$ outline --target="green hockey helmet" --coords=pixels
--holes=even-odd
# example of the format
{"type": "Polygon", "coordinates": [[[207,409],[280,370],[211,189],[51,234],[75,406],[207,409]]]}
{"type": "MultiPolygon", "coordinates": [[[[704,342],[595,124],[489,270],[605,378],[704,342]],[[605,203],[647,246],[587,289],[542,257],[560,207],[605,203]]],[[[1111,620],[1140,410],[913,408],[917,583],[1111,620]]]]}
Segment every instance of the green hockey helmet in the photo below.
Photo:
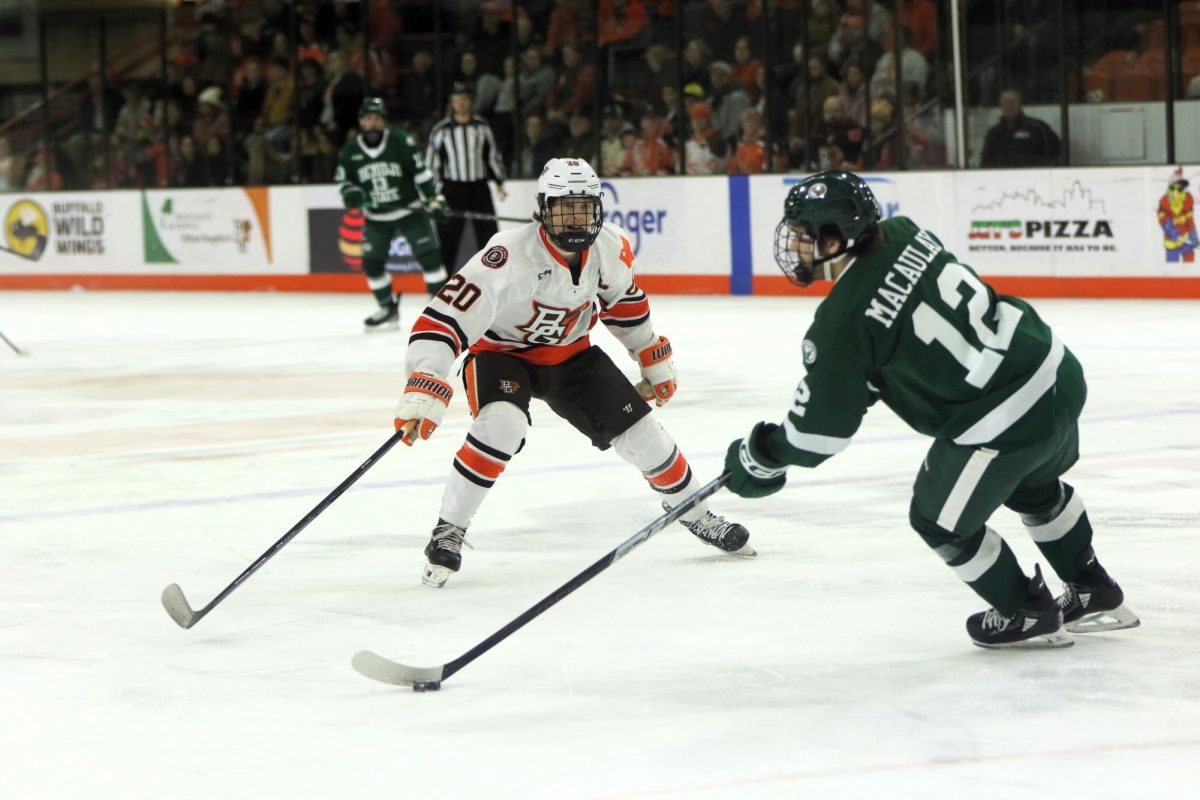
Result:
{"type": "Polygon", "coordinates": [[[387,109],[384,100],[380,97],[364,97],[359,107],[358,116],[360,119],[365,115],[373,113],[381,115],[386,121],[387,117],[387,109]]]}
{"type": "Polygon", "coordinates": [[[776,229],[774,251],[777,264],[790,281],[801,286],[808,286],[813,281],[815,267],[847,254],[861,252],[868,248],[874,239],[882,213],[877,200],[867,183],[860,176],[844,171],[825,171],[808,177],[791,188],[785,200],[783,217],[776,229]],[[841,247],[832,253],[820,253],[821,240],[832,235],[841,240],[841,247]],[[802,258],[799,245],[802,241],[812,243],[812,258],[807,262],[802,258]]]}

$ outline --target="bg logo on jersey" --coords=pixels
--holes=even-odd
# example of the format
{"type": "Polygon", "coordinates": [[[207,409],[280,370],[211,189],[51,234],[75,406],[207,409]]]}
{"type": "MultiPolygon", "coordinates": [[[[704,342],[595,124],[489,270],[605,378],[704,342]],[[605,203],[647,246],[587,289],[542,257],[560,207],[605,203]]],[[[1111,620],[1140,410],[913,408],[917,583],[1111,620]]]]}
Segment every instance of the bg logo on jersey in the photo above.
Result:
{"type": "Polygon", "coordinates": [[[591,308],[591,301],[573,309],[554,307],[533,301],[534,312],[530,319],[517,329],[525,332],[524,342],[537,345],[557,345],[564,341],[575,327],[584,311],[591,308]]]}
{"type": "Polygon", "coordinates": [[[639,253],[643,235],[657,235],[666,233],[664,223],[669,210],[662,208],[625,210],[620,208],[620,196],[614,183],[610,181],[603,181],[601,187],[603,192],[604,209],[603,214],[605,221],[615,223],[631,234],[634,255],[639,253]]]}

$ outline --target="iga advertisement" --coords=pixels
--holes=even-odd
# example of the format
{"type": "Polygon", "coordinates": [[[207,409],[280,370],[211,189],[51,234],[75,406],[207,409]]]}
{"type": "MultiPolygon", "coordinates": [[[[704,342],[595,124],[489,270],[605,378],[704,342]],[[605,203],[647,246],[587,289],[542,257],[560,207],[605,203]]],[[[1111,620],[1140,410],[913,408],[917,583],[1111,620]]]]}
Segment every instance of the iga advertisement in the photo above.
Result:
{"type": "Polygon", "coordinates": [[[142,196],[144,262],[149,265],[177,265],[170,271],[187,272],[199,269],[208,274],[261,272],[273,263],[269,195],[267,188],[256,187],[229,190],[148,190],[142,196]]]}
{"type": "Polygon", "coordinates": [[[81,273],[112,270],[115,266],[125,270],[141,261],[129,243],[128,231],[138,220],[131,212],[136,194],[131,192],[89,193],[62,192],[47,194],[13,194],[0,196],[0,211],[3,229],[0,239],[0,273],[81,273]]]}

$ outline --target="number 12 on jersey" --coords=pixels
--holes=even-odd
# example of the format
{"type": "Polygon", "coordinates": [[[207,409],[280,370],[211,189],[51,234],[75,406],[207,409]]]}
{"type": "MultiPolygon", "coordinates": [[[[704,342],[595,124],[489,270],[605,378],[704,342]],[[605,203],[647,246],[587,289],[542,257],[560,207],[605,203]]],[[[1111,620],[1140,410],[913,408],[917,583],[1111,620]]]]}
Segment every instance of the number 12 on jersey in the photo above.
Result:
{"type": "Polygon", "coordinates": [[[966,382],[978,388],[984,387],[1002,363],[1004,356],[1022,316],[1021,309],[1003,301],[997,302],[994,315],[996,322],[995,330],[984,321],[989,309],[988,290],[979,279],[961,264],[950,262],[945,265],[937,280],[941,300],[952,310],[958,308],[963,298],[958,289],[964,285],[972,291],[967,303],[967,316],[970,327],[983,347],[976,348],[947,317],[927,303],[921,302],[912,314],[915,333],[921,341],[928,345],[936,341],[967,370],[966,382]]]}

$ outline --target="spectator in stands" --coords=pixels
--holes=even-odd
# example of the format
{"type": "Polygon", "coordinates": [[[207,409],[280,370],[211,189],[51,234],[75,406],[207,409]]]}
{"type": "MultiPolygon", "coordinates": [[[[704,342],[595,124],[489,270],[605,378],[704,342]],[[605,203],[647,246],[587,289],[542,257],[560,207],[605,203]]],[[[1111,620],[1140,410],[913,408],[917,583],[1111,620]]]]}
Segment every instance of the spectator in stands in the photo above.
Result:
{"type": "Polygon", "coordinates": [[[437,111],[436,84],[436,76],[433,69],[434,59],[427,49],[419,49],[412,55],[411,70],[405,73],[401,79],[399,111],[403,114],[403,127],[423,139],[427,137],[437,111]]]}
{"type": "Polygon", "coordinates": [[[846,116],[860,126],[865,126],[867,121],[867,89],[865,77],[862,67],[856,60],[850,60],[843,67],[843,79],[839,85],[837,94],[846,116]]]}
{"type": "Polygon", "coordinates": [[[639,35],[650,22],[643,0],[599,0],[597,8],[597,17],[599,44],[605,46],[630,41],[639,35]]]}
{"type": "Polygon", "coordinates": [[[733,76],[742,86],[752,98],[758,97],[759,93],[757,86],[757,73],[762,64],[761,59],[755,58],[751,47],[751,37],[747,35],[738,38],[734,47],[734,62],[730,65],[733,76]]]}
{"type": "Polygon", "coordinates": [[[821,170],[834,169],[857,169],[860,165],[860,159],[865,141],[865,131],[845,116],[840,100],[836,97],[828,97],[825,102],[822,121],[812,137],[812,145],[809,149],[810,167],[821,170]]]}
{"type": "Polygon", "coordinates": [[[221,99],[221,89],[216,86],[209,86],[200,93],[199,98],[197,115],[192,125],[192,134],[197,150],[203,150],[206,146],[209,138],[216,137],[223,139],[229,135],[229,121],[221,99]]]}
{"type": "Polygon", "coordinates": [[[238,134],[243,135],[252,131],[255,121],[261,114],[266,95],[267,84],[258,59],[250,59],[245,62],[240,80],[235,86],[236,90],[234,126],[238,134]]]}
{"type": "Polygon", "coordinates": [[[569,44],[562,48],[563,68],[546,94],[546,118],[548,123],[561,130],[565,130],[569,115],[579,109],[586,109],[591,101],[596,75],[595,67],[584,60],[584,53],[579,45],[569,44]]]}
{"type": "Polygon", "coordinates": [[[454,83],[464,83],[471,92],[474,112],[487,117],[493,112],[497,98],[502,87],[501,81],[498,75],[490,72],[480,72],[477,59],[473,52],[467,51],[460,56],[460,76],[454,83]]]}
{"type": "Polygon", "coordinates": [[[217,137],[211,137],[204,148],[203,158],[210,183],[206,185],[220,186],[229,185],[239,182],[250,183],[245,178],[244,174],[239,175],[234,172],[226,147],[225,139],[217,137]]]}
{"type": "Polygon", "coordinates": [[[321,67],[316,61],[307,59],[300,62],[298,73],[297,99],[299,126],[306,128],[318,125],[323,107],[324,83],[321,67]]]}
{"type": "Polygon", "coordinates": [[[479,8],[479,16],[476,26],[465,36],[460,36],[461,46],[473,50],[478,60],[480,70],[497,74],[502,70],[503,58],[505,54],[511,51],[511,35],[507,24],[502,22],[498,4],[493,2],[483,2],[479,8]]]}
{"type": "MultiPolygon", "coordinates": [[[[881,97],[885,95],[894,98],[898,95],[895,70],[894,28],[888,27],[884,35],[883,44],[886,52],[878,59],[871,81],[870,91],[871,97],[881,97]]],[[[924,57],[917,51],[907,45],[906,34],[902,28],[900,39],[900,65],[903,82],[913,82],[923,93],[929,75],[929,67],[924,57]]]]}
{"type": "MultiPolygon", "coordinates": [[[[807,19],[809,45],[807,49],[807,55],[827,59],[830,42],[837,30],[840,20],[835,5],[832,0],[811,0],[810,8],[807,19]]],[[[806,51],[802,42],[797,42],[802,54],[806,51]]],[[[799,14],[793,14],[797,19],[799,14]]]]}
{"type": "Polygon", "coordinates": [[[682,55],[682,80],[685,85],[697,85],[706,91],[711,88],[709,81],[709,65],[712,59],[712,52],[703,39],[695,38],[688,41],[682,55]]]}
{"type": "Polygon", "coordinates": [[[21,187],[21,173],[23,169],[21,159],[12,152],[11,143],[7,136],[0,135],[0,192],[15,191],[21,187]]]}
{"type": "Polygon", "coordinates": [[[302,128],[298,133],[297,152],[299,160],[299,169],[301,180],[305,182],[325,182],[337,169],[337,154],[327,133],[319,127],[302,128]]]}
{"type": "Polygon", "coordinates": [[[865,31],[867,36],[877,44],[883,41],[884,33],[891,25],[891,15],[883,5],[875,0],[846,0],[844,12],[848,15],[855,15],[861,17],[865,20],[865,31]]]}
{"type": "Polygon", "coordinates": [[[866,169],[884,170],[895,169],[898,165],[898,151],[900,144],[897,140],[894,124],[894,106],[888,98],[878,98],[872,102],[870,112],[870,144],[864,160],[864,165],[866,169]]]}
{"type": "Polygon", "coordinates": [[[1060,140],[1057,134],[1043,121],[1024,115],[1020,91],[1008,89],[1001,92],[999,99],[1002,119],[989,130],[985,138],[981,159],[981,167],[1023,167],[1055,165],[1059,163],[1060,140]]]}
{"type": "Polygon", "coordinates": [[[564,44],[583,44],[589,39],[592,26],[592,11],[591,0],[556,0],[556,7],[550,14],[544,51],[548,55],[558,52],[564,44]]]}
{"type": "Polygon", "coordinates": [[[559,151],[559,143],[542,116],[530,114],[525,121],[525,141],[517,157],[517,176],[524,178],[536,178],[547,161],[557,156],[559,151]]]}
{"type": "Polygon", "coordinates": [[[767,152],[763,132],[763,123],[761,114],[755,109],[750,108],[743,112],[741,119],[742,134],[736,149],[727,166],[728,174],[757,174],[767,171],[767,152]]]}
{"type": "Polygon", "coordinates": [[[340,147],[351,131],[357,131],[358,119],[358,110],[365,93],[365,83],[361,75],[349,68],[345,55],[339,51],[330,54],[326,64],[326,84],[321,123],[332,135],[335,148],[340,147]]]}
{"type": "Polygon", "coordinates": [[[904,120],[908,162],[908,167],[944,166],[946,162],[945,140],[940,117],[932,107],[924,110],[920,106],[920,92],[914,84],[907,82],[902,87],[902,112],[904,120]]]}
{"type": "MultiPolygon", "coordinates": [[[[695,105],[700,104],[708,105],[706,101],[706,94],[704,89],[699,83],[689,83],[684,85],[683,90],[683,94],[685,109],[689,114],[691,110],[695,105]]],[[[709,107],[710,112],[711,114],[711,107],[709,107]]]]}
{"type": "Polygon", "coordinates": [[[614,176],[619,174],[621,164],[624,158],[624,151],[621,141],[621,130],[626,125],[619,106],[611,104],[604,107],[602,114],[602,124],[600,142],[600,174],[604,176],[614,176]]]}
{"type": "Polygon", "coordinates": [[[689,113],[693,133],[687,142],[685,148],[685,161],[687,174],[718,174],[724,172],[726,150],[726,143],[712,125],[712,110],[706,103],[701,102],[691,106],[689,113]]]}
{"type": "Polygon", "coordinates": [[[536,47],[530,47],[521,53],[522,72],[520,76],[521,116],[544,113],[546,106],[546,99],[553,90],[557,76],[555,69],[544,61],[543,51],[536,47]]]}
{"type": "Polygon", "coordinates": [[[649,73],[644,89],[645,94],[651,99],[657,98],[664,87],[677,87],[679,79],[678,66],[672,49],[662,44],[655,44],[647,47],[644,57],[649,73]]]}
{"type": "Polygon", "coordinates": [[[825,98],[839,94],[839,84],[828,72],[827,62],[822,58],[815,56],[810,56],[807,61],[807,82],[802,75],[797,77],[790,86],[792,94],[791,104],[796,111],[801,125],[806,131],[820,119],[825,98]]]}
{"type": "Polygon", "coordinates": [[[673,85],[663,86],[660,95],[661,103],[660,108],[664,109],[665,115],[665,131],[663,135],[665,142],[678,151],[680,147],[680,142],[686,139],[690,134],[690,122],[687,118],[685,113],[681,113],[680,93],[678,87],[673,85]]]}
{"type": "Polygon", "coordinates": [[[843,65],[850,59],[856,60],[862,67],[865,75],[872,73],[876,62],[881,54],[881,48],[878,43],[867,36],[865,19],[861,16],[853,14],[844,14],[841,18],[838,31],[830,42],[829,57],[840,75],[843,65]]]}
{"type": "Polygon", "coordinates": [[[905,26],[910,32],[910,40],[913,47],[928,59],[933,59],[937,45],[937,10],[932,0],[899,0],[898,11],[905,26]]]}
{"type": "Polygon", "coordinates": [[[183,136],[178,141],[178,150],[177,157],[173,165],[175,173],[172,178],[172,184],[176,186],[189,187],[203,187],[212,185],[211,179],[208,172],[207,164],[197,152],[195,140],[190,136],[183,136]]]}
{"type": "Polygon", "coordinates": [[[745,8],[736,4],[733,0],[707,0],[707,6],[694,15],[689,36],[702,39],[717,59],[728,62],[733,59],[735,43],[740,36],[751,34],[753,29],[746,17],[745,8]]]}
{"type": "Polygon", "coordinates": [[[665,126],[664,115],[657,105],[652,103],[645,107],[640,122],[640,136],[632,149],[628,151],[622,169],[623,174],[640,175],[670,175],[676,173],[676,150],[666,143],[663,137],[665,126]]]}
{"type": "Polygon", "coordinates": [[[131,142],[136,139],[139,128],[143,120],[149,117],[151,110],[149,101],[145,96],[141,86],[138,82],[130,80],[121,88],[124,101],[119,111],[115,122],[114,131],[123,142],[131,142]]]}
{"type": "Polygon", "coordinates": [[[291,76],[288,61],[277,57],[270,62],[268,69],[268,83],[262,114],[267,139],[276,151],[282,152],[289,148],[292,134],[292,105],[295,92],[295,82],[291,76]]]}
{"type": "Polygon", "coordinates": [[[106,87],[99,75],[92,75],[88,81],[88,91],[79,107],[78,122],[78,129],[81,134],[100,137],[101,147],[106,136],[114,129],[119,111],[123,102],[121,94],[106,87]]]}
{"type": "Polygon", "coordinates": [[[577,157],[586,160],[590,164],[599,162],[597,158],[599,144],[589,114],[582,110],[576,110],[569,119],[569,136],[564,144],[563,153],[569,157],[577,157]]]}
{"type": "Polygon", "coordinates": [[[713,122],[716,129],[727,142],[735,141],[740,132],[741,113],[751,106],[750,98],[738,82],[734,80],[730,66],[721,60],[710,64],[709,76],[712,87],[711,102],[713,110],[713,122]]]}

